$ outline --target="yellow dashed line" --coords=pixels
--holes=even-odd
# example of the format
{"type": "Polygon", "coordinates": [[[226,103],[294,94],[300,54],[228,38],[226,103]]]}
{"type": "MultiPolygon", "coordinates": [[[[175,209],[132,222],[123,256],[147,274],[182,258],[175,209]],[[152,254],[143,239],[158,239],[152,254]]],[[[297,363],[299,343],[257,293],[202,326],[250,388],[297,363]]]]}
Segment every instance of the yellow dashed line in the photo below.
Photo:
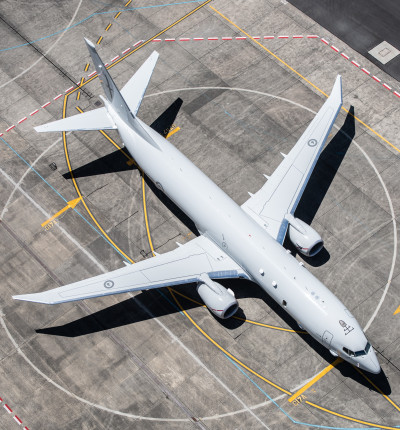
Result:
{"type": "Polygon", "coordinates": [[[77,94],[76,100],[79,101],[80,99],[81,92],[79,91],[77,94]]]}
{"type": "Polygon", "coordinates": [[[103,35],[102,37],[101,35],[97,41],[98,46],[101,42],[103,38],[103,35]]]}
{"type": "Polygon", "coordinates": [[[167,139],[177,132],[178,131],[180,130],[180,127],[176,127],[174,128],[170,131],[169,132],[166,137],[167,139]]]}
{"type": "MultiPolygon", "coordinates": [[[[208,6],[224,19],[244,34],[251,40],[259,46],[266,51],[277,60],[298,76],[322,94],[327,97],[329,96],[318,87],[301,74],[279,57],[267,48],[245,31],[213,7],[208,6]]],[[[364,126],[379,138],[398,152],[400,152],[400,149],[398,148],[377,132],[357,117],[351,114],[358,122],[364,126]]],[[[346,108],[342,107],[342,109],[348,114],[349,112],[346,108]]]]}
{"type": "Polygon", "coordinates": [[[117,13],[114,17],[114,19],[116,19],[120,16],[122,12],[121,11],[117,13]]]}
{"type": "Polygon", "coordinates": [[[112,24],[113,23],[109,23],[105,29],[106,32],[111,28],[112,24]]]}
{"type": "Polygon", "coordinates": [[[132,1],[133,0],[129,0],[125,5],[126,8],[132,1]]]}
{"type": "Polygon", "coordinates": [[[87,63],[84,69],[85,72],[87,72],[89,68],[90,64],[91,63],[87,63]]]}
{"type": "Polygon", "coordinates": [[[147,213],[147,208],[145,190],[145,185],[144,174],[145,173],[141,172],[142,180],[142,188],[143,204],[144,214],[146,227],[148,239],[151,251],[152,251],[153,256],[155,256],[154,248],[152,242],[149,226],[148,218],[147,213]]]}

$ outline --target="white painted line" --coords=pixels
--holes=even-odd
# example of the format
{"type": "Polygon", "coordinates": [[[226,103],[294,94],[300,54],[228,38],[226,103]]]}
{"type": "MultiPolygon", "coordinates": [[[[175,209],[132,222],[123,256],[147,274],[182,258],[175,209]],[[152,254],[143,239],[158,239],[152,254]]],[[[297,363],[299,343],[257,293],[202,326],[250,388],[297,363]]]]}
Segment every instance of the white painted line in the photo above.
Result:
{"type": "Polygon", "coordinates": [[[307,35],[307,38],[316,39],[314,38],[319,38],[319,36],[317,35],[307,35]]]}
{"type": "Polygon", "coordinates": [[[23,118],[18,121],[18,124],[20,124],[26,120],[27,120],[27,117],[25,117],[23,118]]]}
{"type": "Polygon", "coordinates": [[[11,131],[14,127],[15,129],[15,125],[14,125],[10,126],[10,127],[6,129],[6,132],[11,131]]]}
{"type": "Polygon", "coordinates": [[[256,40],[259,40],[260,38],[260,36],[253,36],[252,38],[256,40]]]}
{"type": "Polygon", "coordinates": [[[373,77],[372,75],[372,80],[373,78],[376,82],[380,83],[381,81],[381,79],[380,79],[374,75],[373,77]]]}
{"type": "Polygon", "coordinates": [[[22,420],[16,415],[12,418],[19,424],[17,425],[21,425],[22,424],[22,420]]]}
{"type": "Polygon", "coordinates": [[[382,86],[389,90],[392,90],[392,87],[391,87],[385,83],[381,84],[384,85],[382,86]]]}
{"type": "Polygon", "coordinates": [[[50,100],[49,102],[48,102],[41,106],[41,108],[44,108],[51,104],[50,100]]]}
{"type": "Polygon", "coordinates": [[[217,37],[208,37],[207,40],[213,41],[218,40],[220,39],[217,37]]]}
{"type": "Polygon", "coordinates": [[[113,62],[119,58],[121,57],[118,55],[116,56],[110,61],[113,62]]]}
{"type": "Polygon", "coordinates": [[[396,91],[394,91],[393,94],[394,94],[398,97],[400,98],[400,93],[399,93],[396,91]]]}
{"type": "Polygon", "coordinates": [[[6,404],[5,403],[3,407],[7,410],[6,411],[9,413],[12,413],[12,409],[6,404]]]}
{"type": "MultiPolygon", "coordinates": [[[[0,133],[0,137],[4,136],[3,135],[3,133],[0,133]]],[[[2,400],[1,399],[1,401],[2,401],[2,400]]],[[[0,403],[1,403],[1,402],[0,401],[0,403]]]]}
{"type": "Polygon", "coordinates": [[[123,51],[122,50],[122,54],[125,54],[131,50],[131,48],[128,48],[123,51]]]}
{"type": "Polygon", "coordinates": [[[329,43],[326,39],[322,38],[321,37],[321,41],[327,45],[329,45],[329,43]]]}
{"type": "Polygon", "coordinates": [[[184,41],[189,41],[192,39],[188,38],[179,38],[179,41],[183,42],[184,41]]]}
{"type": "Polygon", "coordinates": [[[349,56],[348,56],[344,53],[339,54],[346,59],[349,60],[349,56]]]}
{"type": "Polygon", "coordinates": [[[193,38],[193,41],[202,41],[205,39],[201,37],[199,38],[193,38]]]}
{"type": "Polygon", "coordinates": [[[299,39],[305,37],[302,35],[293,35],[293,37],[292,35],[293,39],[299,39]]]}
{"type": "Polygon", "coordinates": [[[62,97],[63,93],[62,95],[61,93],[52,99],[55,101],[61,97],[62,97]]]}
{"type": "Polygon", "coordinates": [[[232,37],[222,37],[222,40],[232,40],[232,37]]]}
{"type": "Polygon", "coordinates": [[[358,63],[353,60],[350,62],[357,67],[359,68],[360,66],[358,63]]]}
{"type": "Polygon", "coordinates": [[[274,36],[264,36],[264,40],[269,39],[273,39],[276,37],[274,36]]]}
{"type": "Polygon", "coordinates": [[[278,36],[278,39],[288,39],[289,37],[290,36],[283,35],[282,36],[278,36]]]}
{"type": "Polygon", "coordinates": [[[163,40],[159,39],[153,39],[152,42],[160,42],[163,40]]]}
{"type": "Polygon", "coordinates": [[[166,39],[164,40],[168,42],[175,41],[175,38],[170,38],[172,39],[166,39]]]}
{"type": "Polygon", "coordinates": [[[339,52],[339,49],[333,45],[331,45],[331,47],[335,52],[339,52]]]}
{"type": "Polygon", "coordinates": [[[246,37],[240,36],[242,37],[235,37],[235,40],[245,40],[248,38],[246,37]]]}
{"type": "Polygon", "coordinates": [[[98,72],[94,71],[87,76],[90,77],[94,76],[94,75],[98,72]]]}
{"type": "Polygon", "coordinates": [[[110,63],[105,63],[104,65],[106,68],[109,64],[110,63]]]}
{"type": "Polygon", "coordinates": [[[135,47],[142,43],[144,41],[142,40],[141,40],[137,42],[132,46],[135,47]]]}
{"type": "Polygon", "coordinates": [[[370,73],[367,69],[363,68],[361,68],[362,71],[368,75],[370,75],[370,73]]]}
{"type": "Polygon", "coordinates": [[[65,89],[65,93],[67,93],[73,89],[75,87],[73,86],[72,86],[66,90],[65,89]]]}

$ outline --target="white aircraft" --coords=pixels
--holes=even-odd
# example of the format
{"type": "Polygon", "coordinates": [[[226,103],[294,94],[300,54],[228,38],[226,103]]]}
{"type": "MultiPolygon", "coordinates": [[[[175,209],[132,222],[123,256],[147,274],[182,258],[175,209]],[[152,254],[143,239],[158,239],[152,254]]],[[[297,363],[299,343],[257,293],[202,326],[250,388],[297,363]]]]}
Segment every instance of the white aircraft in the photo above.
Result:
{"type": "Polygon", "coordinates": [[[381,369],[374,351],[355,318],[341,301],[282,246],[287,230],[291,241],[302,254],[312,257],[322,249],[323,242],[319,234],[308,225],[293,215],[299,201],[342,105],[341,75],[337,77],[331,94],[299,140],[262,188],[240,207],[169,142],[136,116],[159,54],[154,51],[120,92],[113,81],[91,42],[85,40],[105,92],[104,107],[34,128],[39,132],[117,129],[127,149],[154,184],[192,219],[201,235],[172,251],[105,274],[40,293],[13,296],[14,299],[50,304],[54,304],[114,294],[189,283],[197,284],[197,291],[209,310],[220,318],[229,318],[238,310],[238,303],[233,292],[214,280],[226,278],[244,278],[255,282],[292,316],[309,334],[333,354],[362,369],[377,374],[381,369]]]}

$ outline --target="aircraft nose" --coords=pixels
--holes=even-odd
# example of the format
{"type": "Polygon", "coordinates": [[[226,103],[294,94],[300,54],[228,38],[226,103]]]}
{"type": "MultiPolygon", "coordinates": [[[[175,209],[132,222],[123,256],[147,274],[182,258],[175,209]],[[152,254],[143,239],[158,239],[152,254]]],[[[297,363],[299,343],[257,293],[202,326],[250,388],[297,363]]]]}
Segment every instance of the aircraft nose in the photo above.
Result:
{"type": "Polygon", "coordinates": [[[378,374],[381,372],[381,368],[375,352],[372,347],[371,348],[368,354],[368,359],[369,359],[366,370],[374,374],[378,374]]]}

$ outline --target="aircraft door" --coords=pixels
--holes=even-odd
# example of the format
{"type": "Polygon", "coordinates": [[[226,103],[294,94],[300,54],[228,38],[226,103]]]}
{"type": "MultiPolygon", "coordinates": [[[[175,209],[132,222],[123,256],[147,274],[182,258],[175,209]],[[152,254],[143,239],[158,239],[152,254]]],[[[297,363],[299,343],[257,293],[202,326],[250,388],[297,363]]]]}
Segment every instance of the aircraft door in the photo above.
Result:
{"type": "Polygon", "coordinates": [[[322,339],[325,344],[329,347],[330,347],[333,336],[329,331],[325,331],[322,339]]]}

